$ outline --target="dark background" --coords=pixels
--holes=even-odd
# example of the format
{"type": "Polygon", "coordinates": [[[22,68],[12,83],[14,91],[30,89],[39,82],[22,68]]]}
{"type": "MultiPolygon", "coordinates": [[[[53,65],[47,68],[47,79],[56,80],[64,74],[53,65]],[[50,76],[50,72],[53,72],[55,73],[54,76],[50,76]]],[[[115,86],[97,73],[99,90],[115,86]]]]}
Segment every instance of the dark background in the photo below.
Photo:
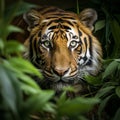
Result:
{"type": "MultiPolygon", "coordinates": [[[[57,6],[63,9],[67,9],[76,8],[77,4],[77,0],[22,0],[26,2],[35,4],[43,6],[43,5],[47,5],[52,6],[50,5],[54,6],[57,6]]],[[[120,12],[120,8],[119,10],[120,4],[120,0],[98,0],[100,1],[96,0],[78,0],[80,6],[79,6],[81,9],[85,7],[94,7],[93,3],[96,4],[96,9],[99,9],[101,3],[105,4],[113,8],[115,10],[113,11],[120,12]]],[[[6,4],[9,5],[17,1],[18,0],[6,0],[6,4]]]]}

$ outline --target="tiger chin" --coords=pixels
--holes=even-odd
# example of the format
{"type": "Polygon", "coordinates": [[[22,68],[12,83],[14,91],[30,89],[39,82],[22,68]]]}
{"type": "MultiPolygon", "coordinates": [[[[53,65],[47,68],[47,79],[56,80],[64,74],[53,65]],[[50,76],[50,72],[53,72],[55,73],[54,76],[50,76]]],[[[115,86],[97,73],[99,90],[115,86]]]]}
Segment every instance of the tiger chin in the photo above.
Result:
{"type": "Polygon", "coordinates": [[[24,44],[26,48],[26,52],[24,54],[24,58],[25,58],[32,62],[40,71],[43,75],[44,76],[44,80],[37,80],[42,88],[49,89],[53,89],[57,92],[61,91],[64,87],[71,85],[69,86],[78,86],[78,88],[83,89],[80,85],[84,84],[83,79],[84,81],[84,75],[91,75],[96,76],[99,72],[101,68],[102,54],[102,52],[101,45],[97,39],[92,33],[92,32],[94,28],[94,24],[97,19],[97,14],[95,10],[89,8],[84,10],[78,15],[75,13],[67,11],[65,11],[56,7],[38,7],[30,10],[23,15],[23,21],[25,25],[24,30],[28,32],[29,33],[26,40],[24,44]]]}

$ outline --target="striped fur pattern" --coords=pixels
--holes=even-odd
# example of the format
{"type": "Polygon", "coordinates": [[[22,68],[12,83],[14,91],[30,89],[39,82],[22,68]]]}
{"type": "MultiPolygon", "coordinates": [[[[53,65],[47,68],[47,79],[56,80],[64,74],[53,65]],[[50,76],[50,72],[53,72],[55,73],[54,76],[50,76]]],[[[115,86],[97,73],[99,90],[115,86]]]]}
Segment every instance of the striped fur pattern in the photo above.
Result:
{"type": "Polygon", "coordinates": [[[43,7],[41,8],[35,8],[25,13],[23,17],[25,21],[28,25],[28,30],[30,34],[28,38],[26,39],[25,44],[25,45],[27,49],[24,55],[25,58],[30,60],[43,74],[44,76],[44,80],[42,80],[41,84],[46,88],[51,88],[56,90],[57,91],[61,90],[64,86],[73,85],[77,85],[75,84],[81,83],[81,81],[84,77],[84,75],[97,75],[101,68],[102,51],[101,46],[99,42],[96,37],[92,34],[93,26],[93,25],[97,18],[97,16],[96,12],[92,9],[86,9],[84,10],[78,15],[74,13],[65,11],[55,7],[43,7]]]}

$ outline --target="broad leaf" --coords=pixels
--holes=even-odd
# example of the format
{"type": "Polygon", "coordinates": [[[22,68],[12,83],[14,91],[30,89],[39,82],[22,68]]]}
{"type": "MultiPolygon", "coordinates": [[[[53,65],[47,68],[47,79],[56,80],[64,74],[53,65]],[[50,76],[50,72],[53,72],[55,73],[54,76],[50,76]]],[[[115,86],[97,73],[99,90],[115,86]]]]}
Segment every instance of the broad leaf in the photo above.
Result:
{"type": "Polygon", "coordinates": [[[41,90],[40,89],[40,88],[36,82],[29,76],[25,74],[19,73],[18,72],[17,76],[20,80],[21,84],[25,84],[29,86],[37,91],[41,90]]]}
{"type": "Polygon", "coordinates": [[[110,25],[112,33],[114,40],[115,43],[114,47],[115,45],[114,49],[113,54],[114,52],[114,57],[119,57],[120,53],[119,55],[120,51],[119,53],[120,49],[120,35],[119,30],[120,32],[120,26],[118,22],[114,19],[112,20],[111,21],[110,25]]]}
{"type": "Polygon", "coordinates": [[[97,92],[96,97],[99,98],[104,97],[114,89],[115,89],[115,86],[107,86],[109,87],[102,88],[97,92]]]}
{"type": "Polygon", "coordinates": [[[120,120],[120,108],[119,108],[116,113],[113,119],[114,120],[120,120]]]}
{"type": "Polygon", "coordinates": [[[95,32],[99,30],[100,30],[105,27],[105,20],[102,20],[98,21],[95,25],[95,32]]]}
{"type": "Polygon", "coordinates": [[[0,65],[0,82],[1,90],[0,92],[5,103],[12,112],[13,112],[14,116],[18,117],[18,112],[19,108],[21,105],[22,99],[20,98],[22,98],[21,94],[22,94],[20,90],[19,83],[14,73],[7,68],[2,65],[0,65]]]}
{"type": "Polygon", "coordinates": [[[89,76],[85,76],[86,81],[90,84],[97,85],[101,85],[102,82],[101,77],[102,76],[96,76],[96,77],[88,75],[89,76]]]}
{"type": "Polygon", "coordinates": [[[9,54],[14,53],[18,53],[19,52],[20,53],[24,51],[25,51],[25,50],[24,46],[16,41],[7,41],[5,45],[5,53],[9,54]]]}
{"type": "Polygon", "coordinates": [[[8,25],[7,28],[6,32],[9,34],[13,32],[23,32],[23,30],[22,29],[17,27],[13,25],[8,25]]]}
{"type": "Polygon", "coordinates": [[[36,75],[42,78],[42,76],[39,71],[40,70],[38,70],[28,61],[21,58],[14,58],[16,57],[12,58],[9,60],[10,64],[15,68],[13,69],[16,69],[25,73],[30,73],[28,74],[36,75]]]}
{"type": "Polygon", "coordinates": [[[76,98],[71,100],[67,100],[62,104],[59,106],[58,107],[58,114],[61,115],[75,116],[81,114],[82,114],[89,111],[93,106],[94,105],[98,103],[99,103],[99,99],[95,98],[86,98],[78,97],[76,98]]]}
{"type": "Polygon", "coordinates": [[[54,104],[50,102],[47,102],[44,107],[43,110],[48,112],[56,114],[56,107],[58,107],[54,104]]]}
{"type": "Polygon", "coordinates": [[[110,63],[103,74],[103,79],[110,75],[114,73],[114,72],[118,67],[119,63],[116,61],[114,61],[110,63]]]}
{"type": "Polygon", "coordinates": [[[101,120],[102,111],[103,111],[111,97],[113,96],[113,94],[109,96],[102,100],[101,100],[98,111],[99,120],[101,120]]]}
{"type": "Polygon", "coordinates": [[[4,47],[4,44],[3,39],[0,38],[0,49],[1,51],[4,47]]]}
{"type": "Polygon", "coordinates": [[[54,93],[54,91],[42,91],[38,93],[33,95],[26,100],[24,104],[24,109],[22,110],[28,114],[33,113],[31,112],[42,111],[46,105],[47,103],[48,105],[49,100],[53,97],[54,93]],[[32,109],[31,107],[32,105],[32,109]]]}
{"type": "Polygon", "coordinates": [[[27,84],[23,83],[20,84],[22,90],[25,91],[23,92],[27,94],[25,95],[31,95],[36,94],[40,92],[40,89],[37,89],[27,84]]]}
{"type": "Polygon", "coordinates": [[[120,98],[120,86],[118,86],[115,90],[116,93],[119,98],[120,98]]]}

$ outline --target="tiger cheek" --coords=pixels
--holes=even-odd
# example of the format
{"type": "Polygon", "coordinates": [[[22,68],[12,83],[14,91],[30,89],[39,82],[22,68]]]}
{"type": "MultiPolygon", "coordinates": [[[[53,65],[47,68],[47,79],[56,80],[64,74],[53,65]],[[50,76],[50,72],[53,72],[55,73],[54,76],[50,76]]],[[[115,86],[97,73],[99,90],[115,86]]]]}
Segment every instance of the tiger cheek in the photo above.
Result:
{"type": "Polygon", "coordinates": [[[44,48],[41,46],[39,48],[39,53],[40,57],[44,62],[43,68],[44,67],[46,69],[50,68],[50,62],[51,58],[48,51],[44,48]]]}
{"type": "Polygon", "coordinates": [[[73,51],[72,56],[72,61],[71,59],[72,67],[77,67],[78,63],[77,64],[78,58],[79,57],[76,51],[73,51]]]}
{"type": "Polygon", "coordinates": [[[73,58],[71,61],[71,66],[70,66],[72,71],[73,71],[77,68],[78,68],[76,60],[73,58]]]}

